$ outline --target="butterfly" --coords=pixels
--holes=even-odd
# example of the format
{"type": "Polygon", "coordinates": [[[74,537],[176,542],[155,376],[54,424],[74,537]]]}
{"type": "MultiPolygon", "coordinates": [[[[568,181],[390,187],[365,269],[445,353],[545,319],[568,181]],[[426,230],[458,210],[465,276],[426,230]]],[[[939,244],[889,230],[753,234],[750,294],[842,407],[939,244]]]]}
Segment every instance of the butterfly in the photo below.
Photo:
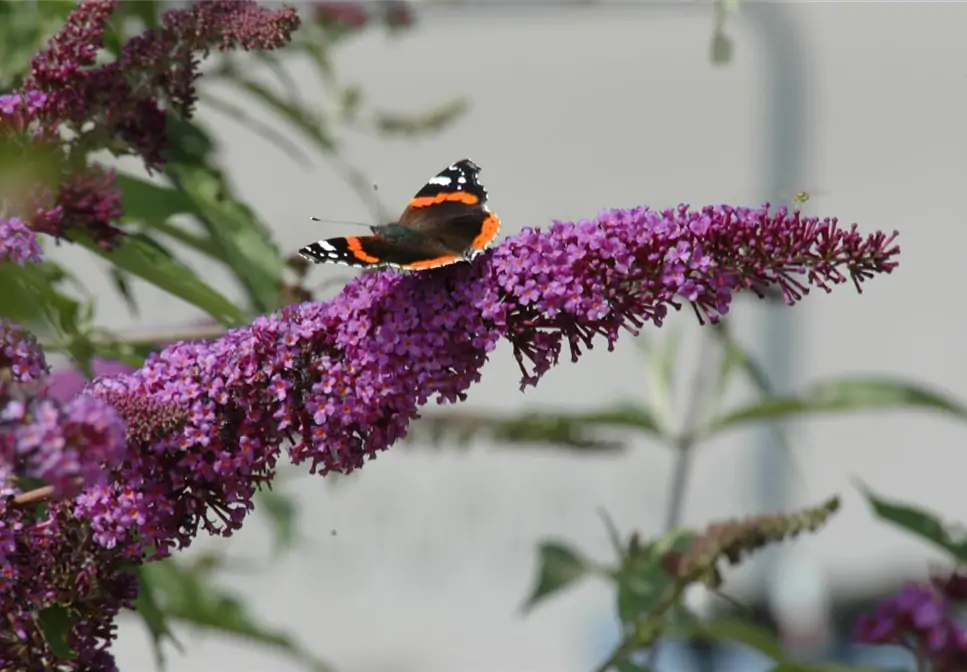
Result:
{"type": "Polygon", "coordinates": [[[500,220],[488,207],[486,190],[478,180],[479,167],[469,159],[463,159],[447,167],[431,178],[409,202],[398,221],[369,227],[373,235],[329,238],[308,245],[298,250],[301,256],[314,263],[334,263],[363,268],[393,267],[408,270],[426,270],[464,261],[471,261],[495,239],[500,229],[500,220]]]}

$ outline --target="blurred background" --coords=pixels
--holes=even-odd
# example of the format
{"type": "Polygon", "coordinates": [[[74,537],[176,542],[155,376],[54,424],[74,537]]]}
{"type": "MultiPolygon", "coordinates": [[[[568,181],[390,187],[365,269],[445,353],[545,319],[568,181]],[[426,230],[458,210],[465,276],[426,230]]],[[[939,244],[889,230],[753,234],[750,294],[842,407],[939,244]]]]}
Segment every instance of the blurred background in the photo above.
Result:
{"type": "MultiPolygon", "coordinates": [[[[792,310],[750,297],[738,301],[727,323],[737,341],[758,358],[778,392],[793,391],[830,376],[874,373],[912,380],[967,399],[961,318],[956,296],[967,238],[962,193],[967,175],[967,3],[752,3],[729,3],[521,2],[357,3],[387,21],[357,21],[329,56],[330,79],[319,79],[317,63],[296,52],[280,61],[306,107],[328,118],[334,151],[325,151],[211,68],[197,120],[217,142],[218,160],[234,187],[272,232],[284,256],[319,238],[359,231],[352,226],[310,222],[308,216],[371,223],[376,217],[372,190],[392,216],[435,171],[466,155],[478,163],[505,235],[558,220],[589,218],[605,207],[782,203],[797,198],[804,211],[873,229],[901,230],[901,266],[857,293],[848,286],[814,294],[792,310]],[[338,114],[354,86],[373,109],[387,110],[375,131],[338,114]],[[404,116],[434,115],[439,124],[408,133],[404,116]],[[304,150],[309,160],[296,161],[286,142],[304,150]]],[[[351,476],[327,479],[284,468],[281,489],[297,503],[299,541],[267,568],[253,570],[273,544],[273,527],[257,516],[232,540],[200,538],[187,554],[228,553],[218,582],[244,598],[251,614],[296,638],[342,672],[585,672],[602,660],[618,640],[613,587],[590,579],[523,614],[521,607],[535,579],[537,542],[557,537],[602,560],[612,553],[599,510],[605,509],[622,534],[659,535],[668,521],[676,453],[639,433],[617,430],[608,435],[622,447],[605,450],[562,449],[550,443],[509,444],[485,433],[438,437],[416,425],[412,437],[351,476]]],[[[873,519],[855,482],[964,518],[965,427],[936,414],[873,411],[786,422],[784,445],[764,427],[727,433],[693,451],[677,523],[700,526],[714,519],[788,510],[840,494],[845,506],[828,528],[770,551],[726,575],[725,590],[769,623],[803,656],[903,668],[905,656],[851,647],[847,641],[855,613],[910,578],[922,579],[936,556],[921,543],[873,519]]],[[[628,336],[613,353],[595,349],[577,366],[562,361],[535,390],[517,393],[519,373],[508,348],[498,350],[463,406],[429,408],[431,420],[451,413],[511,416],[533,411],[580,411],[649,400],[648,361],[640,342],[628,336]]],[[[153,333],[198,325],[204,313],[136,279],[130,284],[142,310],[132,316],[99,259],[78,247],[60,246],[50,253],[74,270],[98,299],[97,323],[122,334],[153,333]]],[[[270,649],[229,637],[177,628],[186,651],[169,653],[169,668],[186,672],[228,667],[242,672],[303,669],[270,649]]],[[[662,647],[658,670],[766,671],[768,663],[742,647],[666,646],[662,647]]],[[[642,341],[654,347],[680,339],[680,395],[703,364],[703,337],[691,311],[681,311],[661,331],[646,327],[642,341]]],[[[151,669],[154,658],[142,623],[124,620],[115,652],[122,670],[151,669]]],[[[229,272],[188,249],[181,258],[230,299],[242,297],[229,272]]],[[[306,284],[328,297],[353,275],[342,266],[312,268],[306,284]]],[[[307,16],[354,24],[348,3],[298,3],[307,16]]],[[[280,82],[263,61],[239,56],[234,70],[272,87],[280,82]]],[[[697,591],[689,599],[699,611],[723,602],[697,591]]],[[[754,395],[740,386],[730,392],[730,404],[754,395]]]]}

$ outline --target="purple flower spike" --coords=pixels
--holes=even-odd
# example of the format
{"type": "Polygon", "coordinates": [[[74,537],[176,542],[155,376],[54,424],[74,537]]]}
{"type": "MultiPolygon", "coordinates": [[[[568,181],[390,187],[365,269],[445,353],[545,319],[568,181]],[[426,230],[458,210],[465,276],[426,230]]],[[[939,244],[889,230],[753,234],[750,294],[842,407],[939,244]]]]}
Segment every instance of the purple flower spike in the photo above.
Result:
{"type": "Polygon", "coordinates": [[[939,672],[961,672],[967,668],[967,631],[954,619],[949,599],[935,588],[929,585],[909,584],[898,594],[880,603],[872,614],[862,616],[857,622],[853,637],[858,641],[867,644],[892,644],[907,647],[919,660],[929,662],[932,670],[939,672]]]}
{"type": "Polygon", "coordinates": [[[124,423],[114,408],[104,401],[82,393],[63,406],[52,400],[44,399],[29,403],[14,400],[8,403],[0,416],[0,421],[4,426],[3,438],[0,442],[0,471],[7,471],[3,476],[28,476],[40,479],[53,487],[56,495],[70,495],[86,487],[103,484],[107,478],[109,468],[122,457],[126,444],[124,423]],[[13,432],[6,431],[13,425],[13,432]]]}
{"type": "Polygon", "coordinates": [[[803,219],[784,210],[716,208],[693,211],[683,207],[663,212],[642,209],[606,212],[593,221],[554,224],[548,231],[527,230],[471,263],[416,274],[372,273],[353,281],[332,302],[295,304],[209,343],[179,343],[151,357],[140,371],[94,382],[87,391],[113,402],[127,420],[125,399],[171,408],[169,430],[152,432],[143,427],[109,486],[90,490],[77,500],[75,514],[89,520],[99,540],[119,547],[136,539],[164,555],[172,545],[187,545],[199,528],[226,535],[239,527],[258,483],[271,478],[282,442],[290,440],[289,454],[296,463],[309,462],[312,471],[351,471],[404,436],[420,407],[432,398],[441,403],[462,400],[501,338],[510,342],[522,369],[522,385],[532,385],[557,361],[566,343],[573,360],[599,336],[611,348],[622,329],[634,331],[648,321],[660,326],[668,310],[689,302],[701,318],[716,319],[728,310],[733,292],[779,285],[791,304],[805,294],[810,283],[827,289],[852,277],[856,286],[873,274],[896,267],[894,237],[878,233],[864,238],[855,229],[841,230],[835,220],[803,219]]]}
{"type": "Polygon", "coordinates": [[[5,219],[0,216],[0,263],[7,262],[12,262],[22,266],[27,262],[39,262],[42,257],[42,249],[36,235],[24,221],[16,217],[5,219]]]}
{"type": "Polygon", "coordinates": [[[2,399],[5,383],[9,381],[18,384],[38,383],[45,378],[49,372],[43,350],[34,336],[21,327],[4,319],[0,318],[0,399],[2,399]]]}

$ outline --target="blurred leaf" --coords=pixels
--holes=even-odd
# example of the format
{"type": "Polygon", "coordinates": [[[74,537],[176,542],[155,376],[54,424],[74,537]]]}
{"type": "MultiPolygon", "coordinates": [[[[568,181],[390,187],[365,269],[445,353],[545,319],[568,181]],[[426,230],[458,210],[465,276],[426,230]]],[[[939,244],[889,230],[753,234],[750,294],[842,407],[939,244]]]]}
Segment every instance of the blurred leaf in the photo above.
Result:
{"type": "Polygon", "coordinates": [[[461,412],[427,413],[407,436],[411,440],[426,440],[438,445],[454,441],[465,444],[484,435],[501,444],[549,444],[583,451],[606,452],[621,452],[625,447],[622,442],[597,438],[592,431],[596,429],[632,429],[652,434],[657,432],[655,421],[648,411],[629,402],[615,405],[613,409],[588,412],[558,413],[537,411],[529,411],[513,416],[490,413],[461,412]]]}
{"type": "Polygon", "coordinates": [[[732,40],[721,30],[716,30],[713,34],[710,52],[710,57],[713,64],[725,64],[731,62],[733,55],[733,47],[732,40]]]}
{"type": "Polygon", "coordinates": [[[24,324],[32,324],[44,319],[45,311],[45,304],[42,298],[48,291],[53,291],[42,275],[35,273],[34,264],[29,264],[22,267],[14,264],[2,263],[0,267],[0,286],[6,290],[0,293],[0,315],[6,316],[24,324]]]}
{"type": "Polygon", "coordinates": [[[257,510],[267,515],[271,524],[274,539],[273,554],[277,555],[293,547],[296,541],[298,533],[297,521],[298,507],[294,498],[274,490],[260,490],[256,493],[257,503],[257,510]]]}
{"type": "Polygon", "coordinates": [[[116,182],[122,193],[124,221],[163,222],[176,215],[194,213],[193,202],[179,190],[158,184],[124,173],[117,173],[116,182]]]}
{"type": "Polygon", "coordinates": [[[630,659],[626,659],[614,662],[614,668],[619,672],[655,672],[653,667],[644,661],[637,661],[630,659]]]}
{"type": "Polygon", "coordinates": [[[75,0],[48,0],[43,2],[29,3],[18,1],[0,2],[0,92],[16,87],[25,73],[29,72],[31,59],[42,48],[49,37],[62,26],[67,15],[76,5],[75,0]]]}
{"type": "Polygon", "coordinates": [[[710,55],[713,64],[725,64],[731,61],[733,52],[732,40],[726,35],[724,28],[731,15],[737,13],[739,6],[739,0],[716,0],[714,7],[714,24],[710,55]]]}
{"type": "Polygon", "coordinates": [[[326,127],[326,121],[324,117],[297,104],[283,100],[263,85],[250,79],[237,76],[232,82],[251,95],[288,122],[296,129],[315,142],[319,149],[327,153],[336,150],[336,143],[335,139],[326,127]]]}
{"type": "Polygon", "coordinates": [[[411,136],[441,131],[466,112],[468,104],[465,100],[456,99],[429,111],[418,114],[410,115],[386,112],[376,112],[375,123],[378,131],[385,135],[402,135],[411,136]]]}
{"type": "Polygon", "coordinates": [[[139,566],[133,570],[139,579],[139,589],[135,604],[135,609],[148,631],[152,644],[156,664],[157,668],[163,668],[165,663],[165,656],[162,646],[165,640],[169,640],[179,652],[184,652],[183,647],[169,627],[168,620],[164,612],[158,604],[156,590],[151,581],[151,573],[142,571],[144,566],[139,566]]]}
{"type": "Polygon", "coordinates": [[[150,225],[150,228],[171,238],[202,254],[203,254],[220,263],[224,263],[223,252],[209,237],[189,232],[179,225],[172,223],[163,223],[157,222],[150,225]]]}
{"type": "Polygon", "coordinates": [[[164,155],[168,162],[186,165],[205,166],[211,165],[211,160],[215,152],[215,143],[197,120],[189,122],[175,115],[168,115],[166,123],[169,147],[164,155]]]}
{"type": "Polygon", "coordinates": [[[920,537],[947,551],[955,558],[963,562],[967,562],[967,534],[962,530],[955,533],[948,529],[936,514],[912,505],[885,499],[876,495],[864,485],[858,484],[857,486],[869,502],[876,516],[920,537]]]}
{"type": "Polygon", "coordinates": [[[589,565],[577,551],[560,542],[542,542],[538,547],[539,556],[537,577],[530,595],[523,605],[523,612],[528,612],[540,602],[568,587],[586,575],[590,570],[589,565]]]}
{"type": "Polygon", "coordinates": [[[126,11],[140,19],[143,29],[155,29],[161,25],[161,14],[165,10],[164,3],[160,0],[143,0],[137,3],[131,3],[131,7],[125,7],[126,11]]]}
{"type": "Polygon", "coordinates": [[[631,626],[643,618],[655,615],[656,609],[674,606],[665,603],[674,593],[677,588],[673,578],[663,569],[662,561],[665,554],[672,552],[686,552],[690,546],[694,534],[686,530],[678,529],[643,547],[638,547],[634,540],[629,544],[629,548],[615,576],[617,583],[617,613],[622,622],[627,626],[631,626]]]}
{"type": "Polygon", "coordinates": [[[38,625],[45,641],[54,655],[61,660],[69,660],[77,657],[77,653],[68,645],[67,638],[74,625],[74,621],[68,610],[60,605],[52,605],[41,610],[38,615],[38,625]]]}
{"type": "Polygon", "coordinates": [[[237,326],[245,323],[246,315],[226,298],[199,278],[194,272],[176,260],[162,247],[146,235],[136,234],[124,236],[117,248],[107,252],[87,237],[73,231],[71,237],[79,244],[121,269],[141,278],[203,310],[225,326],[237,326]]]}
{"type": "Polygon", "coordinates": [[[885,378],[845,378],[818,383],[802,395],[773,397],[727,414],[711,422],[700,434],[706,438],[727,428],[751,421],[780,419],[811,413],[853,411],[858,410],[919,408],[947,413],[961,419],[967,419],[967,410],[951,399],[913,383],[885,378]]]}
{"type": "Polygon", "coordinates": [[[603,522],[611,545],[619,559],[623,552],[623,544],[621,535],[607,510],[602,507],[598,507],[597,511],[603,522]]]}
{"type": "Polygon", "coordinates": [[[165,170],[190,201],[211,238],[222,250],[222,258],[246,290],[256,312],[265,313],[278,309],[282,285],[284,263],[268,229],[264,227],[247,205],[233,198],[229,187],[219,171],[196,166],[169,164],[165,170]]]}
{"type": "Polygon", "coordinates": [[[906,672],[907,668],[876,668],[862,667],[850,665],[842,665],[834,663],[826,663],[812,664],[798,663],[790,661],[785,661],[770,669],[769,672],[906,672]]]}
{"type": "Polygon", "coordinates": [[[130,277],[127,273],[112,265],[109,270],[109,274],[113,285],[123,299],[128,309],[132,316],[139,316],[139,308],[130,285],[130,277]]]}
{"type": "Polygon", "coordinates": [[[238,123],[247,127],[254,133],[282,150],[292,159],[305,168],[311,167],[311,158],[302,148],[270,124],[261,121],[249,114],[243,107],[207,93],[203,93],[203,99],[206,104],[228,116],[238,123]]]}
{"type": "Polygon", "coordinates": [[[241,638],[255,644],[261,644],[277,648],[309,668],[321,672],[331,672],[331,667],[302,647],[284,631],[272,629],[257,622],[248,611],[245,602],[227,591],[217,587],[204,567],[187,568],[170,558],[142,566],[142,576],[146,576],[155,590],[158,605],[167,618],[202,629],[241,638]]]}
{"type": "Polygon", "coordinates": [[[690,638],[701,637],[717,641],[721,643],[736,642],[743,644],[759,652],[774,661],[784,663],[788,662],[788,658],[778,637],[767,629],[750,622],[725,618],[717,618],[710,621],[701,622],[689,631],[681,634],[690,638]]]}

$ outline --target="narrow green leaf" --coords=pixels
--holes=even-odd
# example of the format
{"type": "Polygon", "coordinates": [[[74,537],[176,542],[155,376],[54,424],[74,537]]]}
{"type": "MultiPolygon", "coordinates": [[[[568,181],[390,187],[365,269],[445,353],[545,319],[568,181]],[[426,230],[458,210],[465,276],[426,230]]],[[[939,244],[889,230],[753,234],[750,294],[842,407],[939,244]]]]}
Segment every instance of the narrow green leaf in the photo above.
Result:
{"type": "Polygon", "coordinates": [[[215,151],[215,143],[207,132],[197,120],[189,122],[175,115],[168,115],[166,124],[169,146],[166,152],[167,163],[201,166],[211,165],[211,159],[215,151]]]}
{"type": "Polygon", "coordinates": [[[246,314],[214,289],[210,287],[188,268],[176,260],[162,247],[146,235],[140,234],[126,235],[116,249],[105,251],[87,237],[71,233],[76,242],[121,269],[141,278],[203,310],[223,325],[236,326],[246,323],[246,314]]]}
{"type": "Polygon", "coordinates": [[[158,184],[124,173],[119,173],[116,178],[116,184],[121,191],[125,221],[138,221],[147,223],[163,222],[176,215],[193,213],[193,205],[190,199],[176,189],[158,184]]]}
{"type": "Polygon", "coordinates": [[[269,230],[265,228],[248,206],[232,197],[229,186],[218,171],[198,166],[170,164],[166,167],[166,172],[190,201],[211,238],[222,251],[221,257],[246,290],[255,309],[261,313],[271,312],[279,307],[284,267],[283,260],[269,230]]]}
{"type": "Polygon", "coordinates": [[[699,636],[721,642],[737,642],[745,645],[761,653],[776,662],[787,663],[787,657],[777,636],[768,630],[753,623],[734,619],[721,618],[699,624],[692,633],[688,633],[690,637],[699,636]]]}
{"type": "Polygon", "coordinates": [[[869,502],[876,516],[920,537],[947,551],[955,558],[963,562],[967,562],[967,535],[962,533],[956,534],[945,526],[937,514],[916,506],[879,497],[863,484],[858,482],[857,486],[869,502]]]}
{"type": "Polygon", "coordinates": [[[701,434],[705,438],[739,424],[761,420],[775,420],[812,413],[826,413],[862,410],[917,408],[945,413],[962,420],[967,419],[967,409],[952,399],[911,382],[885,378],[844,378],[820,383],[800,395],[773,397],[727,414],[711,422],[701,434]]]}
{"type": "Polygon", "coordinates": [[[151,563],[142,567],[142,574],[148,575],[157,595],[158,603],[166,617],[195,627],[241,638],[257,644],[275,647],[290,657],[318,672],[331,672],[331,667],[299,645],[285,630],[275,630],[258,622],[250,613],[244,601],[227,591],[217,587],[211,578],[210,566],[188,567],[180,564],[171,557],[163,561],[151,563]]]}
{"type": "Polygon", "coordinates": [[[296,542],[298,531],[297,523],[298,507],[294,499],[290,496],[281,493],[276,490],[261,490],[256,493],[257,504],[256,510],[267,515],[271,525],[274,538],[273,553],[277,555],[291,548],[296,542]]]}
{"type": "Polygon", "coordinates": [[[469,106],[466,100],[456,99],[438,106],[434,109],[417,114],[404,114],[385,112],[377,112],[375,116],[375,123],[379,132],[385,135],[400,136],[413,136],[440,131],[450,125],[466,112],[469,106]]]}
{"type": "Polygon", "coordinates": [[[590,569],[589,565],[579,553],[563,543],[557,542],[544,542],[539,545],[539,556],[537,577],[533,589],[522,607],[525,613],[529,611],[540,602],[568,587],[586,575],[590,569]]]}
{"type": "Polygon", "coordinates": [[[184,651],[182,644],[178,641],[171,629],[166,616],[158,601],[156,590],[152,583],[152,573],[142,571],[143,568],[139,566],[133,570],[138,577],[140,585],[135,607],[150,636],[156,664],[159,669],[165,666],[165,655],[162,647],[165,640],[169,640],[180,653],[184,651]]]}
{"type": "Polygon", "coordinates": [[[139,316],[139,308],[130,285],[130,279],[128,274],[114,266],[112,266],[109,271],[110,278],[115,288],[124,300],[125,304],[132,316],[139,316]]]}
{"type": "Polygon", "coordinates": [[[209,237],[190,232],[181,226],[170,222],[157,222],[150,224],[150,228],[175,240],[221,263],[225,263],[223,250],[209,237]]]}
{"type": "Polygon", "coordinates": [[[73,618],[67,609],[60,605],[53,605],[39,611],[38,624],[45,641],[54,655],[61,660],[70,660],[76,658],[78,654],[67,644],[67,639],[74,625],[73,618]]]}
{"type": "Polygon", "coordinates": [[[623,550],[623,545],[621,535],[607,510],[602,507],[598,507],[597,511],[604,524],[610,543],[617,556],[620,560],[623,550]]]}
{"type": "Polygon", "coordinates": [[[314,142],[321,151],[328,153],[333,151],[336,147],[336,141],[326,127],[325,118],[321,115],[296,103],[283,100],[272,92],[266,87],[252,80],[238,77],[233,82],[291,124],[296,129],[314,142]]]}
{"type": "Polygon", "coordinates": [[[247,112],[244,106],[234,104],[226,100],[208,93],[203,93],[202,98],[204,103],[230,117],[235,121],[247,127],[256,134],[282,150],[292,159],[307,169],[311,164],[311,159],[304,149],[290,139],[270,123],[263,122],[247,112]]]}

